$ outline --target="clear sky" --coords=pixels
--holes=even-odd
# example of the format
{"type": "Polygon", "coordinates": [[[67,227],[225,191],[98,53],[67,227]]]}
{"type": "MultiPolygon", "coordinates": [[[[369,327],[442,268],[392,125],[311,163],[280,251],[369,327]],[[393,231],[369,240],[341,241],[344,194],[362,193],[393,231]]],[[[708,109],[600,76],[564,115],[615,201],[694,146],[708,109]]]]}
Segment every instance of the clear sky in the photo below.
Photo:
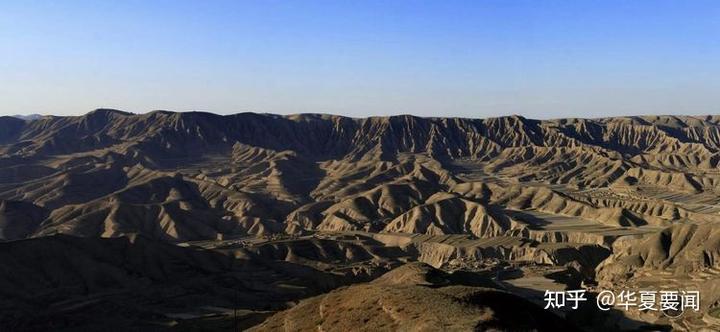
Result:
{"type": "Polygon", "coordinates": [[[566,0],[378,1],[278,1],[268,0],[246,1],[152,1],[63,1],[1,0],[0,5],[0,114],[81,114],[103,106],[141,113],[156,109],[203,110],[225,114],[246,111],[281,113],[333,113],[354,116],[401,114],[478,117],[518,114],[533,118],[586,117],[639,114],[720,114],[720,1],[607,0],[599,1],[566,0]]]}

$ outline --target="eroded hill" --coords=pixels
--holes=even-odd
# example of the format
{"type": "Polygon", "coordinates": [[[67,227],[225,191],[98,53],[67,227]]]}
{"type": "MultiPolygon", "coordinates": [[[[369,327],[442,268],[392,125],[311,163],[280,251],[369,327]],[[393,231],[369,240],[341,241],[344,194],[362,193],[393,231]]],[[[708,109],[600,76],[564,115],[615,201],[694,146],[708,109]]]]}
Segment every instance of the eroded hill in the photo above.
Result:
{"type": "MultiPolygon", "coordinates": [[[[142,247],[195,248],[233,262],[239,259],[326,274],[332,281],[321,287],[297,279],[292,273],[268,274],[268,278],[288,287],[262,289],[293,302],[349,283],[366,282],[406,262],[421,261],[445,271],[464,271],[501,284],[505,291],[541,304],[543,290],[585,287],[592,292],[620,280],[634,287],[648,280],[655,282],[671,272],[682,271],[674,287],[705,289],[701,311],[673,320],[655,315],[617,313],[613,319],[603,318],[611,328],[636,328],[646,323],[691,330],[695,327],[717,327],[720,295],[711,281],[719,268],[717,236],[710,232],[720,220],[720,116],[689,117],[665,116],[588,119],[531,120],[518,116],[482,119],[401,116],[358,118],[314,114],[284,115],[244,113],[224,116],[201,112],[179,113],[158,111],[140,115],[102,108],[78,117],[0,118],[0,239],[8,241],[2,255],[27,245],[61,252],[46,256],[25,254],[5,271],[60,270],[85,276],[97,265],[105,266],[113,278],[83,277],[83,292],[55,293],[40,280],[16,289],[9,273],[0,287],[9,305],[47,293],[65,309],[69,295],[81,302],[118,287],[129,293],[143,291],[140,283],[109,268],[127,263],[102,255],[138,255],[149,248],[127,252],[138,245],[99,246],[90,242],[141,238],[142,247]],[[63,264],[79,254],[92,256],[79,263],[63,264]]],[[[163,295],[155,312],[167,326],[195,324],[197,307],[223,317],[239,305],[217,289],[236,277],[234,267],[220,264],[210,272],[197,268],[211,291],[193,306],[191,299],[179,315],[166,309],[163,295]]],[[[245,308],[259,321],[274,311],[294,307],[292,302],[245,308]]],[[[31,305],[0,321],[24,327],[38,309],[31,305]]],[[[160,283],[178,291],[191,287],[169,278],[160,283]]],[[[161,266],[178,255],[163,251],[154,264],[161,266]]],[[[131,321],[153,325],[143,313],[133,311],[131,321]]],[[[557,315],[576,321],[578,313],[556,311],[557,315]]],[[[485,310],[482,303],[473,303],[473,310],[485,310]]],[[[195,262],[179,261],[178,266],[194,266],[195,262]]],[[[409,318],[396,327],[413,325],[409,318]]]]}

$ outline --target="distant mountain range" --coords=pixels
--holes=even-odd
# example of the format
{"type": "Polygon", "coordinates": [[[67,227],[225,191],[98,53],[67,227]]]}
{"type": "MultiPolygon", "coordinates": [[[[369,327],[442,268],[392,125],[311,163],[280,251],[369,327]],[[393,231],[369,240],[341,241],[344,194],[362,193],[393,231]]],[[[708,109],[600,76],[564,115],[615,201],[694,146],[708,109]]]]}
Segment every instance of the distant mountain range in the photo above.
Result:
{"type": "MultiPolygon", "coordinates": [[[[82,116],[0,117],[0,241],[14,259],[0,274],[0,294],[10,294],[31,277],[39,281],[0,304],[0,311],[20,310],[19,314],[0,315],[0,321],[45,329],[42,293],[60,304],[52,312],[52,324],[85,324],[81,309],[71,322],[64,310],[75,310],[76,304],[66,300],[56,285],[67,285],[79,303],[95,303],[84,298],[124,287],[133,296],[113,295],[112,305],[122,305],[121,310],[86,309],[101,317],[126,314],[144,323],[155,321],[156,305],[167,311],[163,323],[179,324],[174,309],[197,315],[197,298],[207,307],[232,306],[232,286],[245,282],[244,295],[257,297],[242,303],[258,320],[294,301],[346,284],[371,280],[404,262],[419,261],[448,272],[461,268],[483,278],[482,283],[465,278],[465,285],[485,285],[488,278],[514,280],[542,295],[547,284],[532,285],[540,280],[576,288],[584,284],[624,285],[628,290],[657,280],[674,269],[697,280],[717,280],[720,256],[720,138],[720,116],[636,116],[590,119],[533,120],[517,115],[484,119],[399,116],[356,118],[322,114],[281,115],[248,113],[220,115],[210,113],[155,111],[144,115],[100,108],[82,116]],[[147,279],[166,286],[150,299],[136,299],[150,288],[147,279]],[[201,279],[203,287],[197,288],[185,278],[201,279]],[[175,295],[195,293],[176,304],[175,295]],[[25,293],[39,296],[37,301],[25,301],[25,293]]],[[[380,326],[412,329],[420,319],[397,312],[378,318],[376,313],[395,306],[409,312],[429,312],[429,307],[408,299],[417,291],[439,300],[454,293],[451,303],[460,303],[446,318],[465,311],[466,326],[489,326],[472,320],[490,304],[483,296],[504,296],[475,289],[432,291],[416,286],[386,298],[395,283],[386,281],[316,298],[269,320],[260,328],[293,330],[298,326],[343,330],[347,312],[325,308],[356,304],[359,318],[380,326]],[[367,294],[366,304],[351,302],[359,294],[367,294]]],[[[394,276],[400,283],[450,285],[450,276],[426,282],[439,272],[420,264],[394,276]]],[[[703,313],[720,300],[720,284],[704,287],[703,313]]],[[[662,278],[678,289],[696,286],[662,278]]],[[[500,312],[498,322],[513,323],[506,312],[500,312]]],[[[426,326],[440,329],[440,320],[432,318],[426,326]]],[[[650,323],[660,317],[634,317],[650,323]]]]}
{"type": "Polygon", "coordinates": [[[17,115],[12,115],[12,117],[13,117],[24,120],[35,120],[39,119],[43,117],[43,115],[37,114],[22,115],[17,115]]]}

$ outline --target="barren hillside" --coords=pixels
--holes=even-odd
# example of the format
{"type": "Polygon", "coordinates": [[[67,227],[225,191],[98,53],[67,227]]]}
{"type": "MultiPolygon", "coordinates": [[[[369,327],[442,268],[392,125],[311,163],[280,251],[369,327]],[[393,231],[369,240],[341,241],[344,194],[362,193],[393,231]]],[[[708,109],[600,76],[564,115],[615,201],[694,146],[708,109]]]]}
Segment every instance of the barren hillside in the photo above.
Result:
{"type": "Polygon", "coordinates": [[[720,116],[656,116],[589,119],[532,120],[517,116],[483,119],[400,116],[357,118],[315,114],[281,115],[245,113],[224,116],[199,112],[179,113],[160,111],[143,114],[101,109],[76,117],[0,117],[0,241],[0,296],[0,325],[14,329],[100,329],[108,322],[135,329],[221,329],[225,328],[345,330],[363,325],[368,329],[535,329],[551,331],[560,328],[590,330],[651,328],[687,330],[720,328],[720,244],[716,229],[720,222],[720,116]],[[701,310],[672,320],[660,313],[580,310],[542,311],[543,291],[585,288],[589,291],[650,287],[702,290],[701,310]],[[515,317],[510,302],[523,304],[530,316],[515,317]],[[428,307],[440,304],[444,311],[427,316],[428,307]],[[430,275],[440,276],[438,280],[419,282],[430,275]]]}

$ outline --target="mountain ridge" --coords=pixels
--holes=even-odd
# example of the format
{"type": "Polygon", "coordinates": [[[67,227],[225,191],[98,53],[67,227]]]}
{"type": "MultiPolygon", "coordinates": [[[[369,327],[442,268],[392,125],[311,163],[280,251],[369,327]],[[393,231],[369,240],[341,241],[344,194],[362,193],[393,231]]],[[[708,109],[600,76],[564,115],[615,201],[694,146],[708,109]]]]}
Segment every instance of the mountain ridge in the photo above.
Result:
{"type": "MultiPolygon", "coordinates": [[[[135,114],[114,110],[100,109],[82,116],[66,117],[49,117],[29,122],[12,121],[9,117],[0,117],[0,126],[7,129],[1,139],[6,144],[15,141],[75,140],[83,140],[84,146],[105,147],[115,140],[128,141],[145,141],[160,134],[171,135],[191,141],[201,140],[213,145],[226,141],[236,141],[257,146],[265,141],[266,148],[289,147],[300,152],[353,154],[328,144],[332,140],[359,149],[354,152],[361,155],[376,148],[380,154],[428,152],[440,156],[474,156],[501,148],[528,146],[588,146],[636,155],[646,151],[681,148],[702,153],[717,153],[720,149],[718,118],[713,116],[696,117],[686,116],[625,117],[593,119],[547,120],[534,120],[515,115],[487,119],[422,117],[407,115],[381,117],[353,118],[334,115],[298,114],[285,116],[247,112],[229,115],[220,115],[204,112],[181,112],[157,111],[144,114],[135,114]],[[281,141],[266,140],[269,135],[262,132],[270,133],[281,141]],[[310,137],[303,137],[302,132],[311,133],[310,137]],[[298,140],[294,147],[290,138],[298,140]],[[673,120],[673,128],[666,125],[673,120]],[[319,143],[320,148],[310,148],[319,143]],[[708,137],[715,138],[706,143],[708,137]]],[[[46,142],[43,152],[49,154],[75,152],[80,149],[61,148],[60,142],[46,142]]]]}
{"type": "MultiPolygon", "coordinates": [[[[162,324],[194,324],[200,312],[213,312],[219,317],[228,317],[228,284],[204,269],[185,271],[166,262],[195,268],[199,262],[177,259],[178,247],[204,248],[207,257],[233,257],[249,264],[270,283],[295,285],[297,273],[309,272],[328,277],[324,286],[301,281],[301,292],[274,286],[278,301],[297,300],[347,284],[369,281],[405,263],[424,262],[441,271],[459,271],[459,279],[481,277],[504,286],[505,290],[541,305],[544,289],[592,289],[598,283],[609,287],[629,273],[640,271],[627,280],[631,285],[653,283],[674,270],[691,273],[687,279],[662,280],[666,284],[689,288],[695,280],[705,280],[709,286],[701,312],[688,314],[681,324],[689,324],[720,304],[720,292],[711,291],[718,266],[717,234],[710,232],[720,220],[720,116],[635,116],[611,118],[535,120],[516,115],[484,119],[399,116],[355,118],[324,114],[281,115],[250,113],[223,115],[201,112],[158,111],[142,114],[102,108],[84,115],[68,117],[48,116],[30,121],[0,116],[0,243],[19,250],[26,259],[12,262],[21,271],[56,270],[56,261],[72,261],[82,265],[62,267],[62,274],[82,273],[91,290],[70,293],[80,303],[91,303],[105,291],[102,274],[91,274],[95,264],[113,264],[109,271],[122,271],[123,259],[96,259],[94,255],[125,257],[129,250],[122,246],[99,249],[102,243],[117,243],[138,238],[143,248],[162,248],[155,258],[165,274],[177,272],[203,281],[208,289],[219,289],[199,303],[222,305],[221,309],[198,308],[190,297],[177,309],[171,293],[161,295],[162,324]],[[62,255],[43,256],[32,252],[35,245],[39,250],[93,248],[80,262],[62,255]],[[684,242],[700,243],[710,238],[702,251],[678,255],[674,248],[685,248],[684,242]]],[[[311,326],[290,304],[277,306],[267,309],[268,302],[246,303],[253,326],[269,316],[269,311],[287,310],[261,326],[282,326],[283,317],[311,326]]],[[[595,313],[605,329],[638,328],[649,322],[664,322],[660,316],[623,314],[608,317],[595,313]]],[[[58,310],[50,310],[55,323],[76,306],[46,285],[26,290],[41,299],[48,291],[58,310]]],[[[0,323],[31,325],[37,320],[33,304],[18,312],[24,319],[0,315],[0,323]]],[[[456,298],[415,286],[392,301],[422,293],[455,303],[456,298]]],[[[317,300],[334,298],[333,294],[303,301],[299,306],[322,316],[323,307],[316,308],[317,300]]],[[[130,324],[157,324],[138,310],[128,312],[130,324]]],[[[5,304],[9,309],[26,299],[6,285],[0,287],[9,291],[5,304]]],[[[193,288],[171,277],[160,281],[168,290],[193,288]]],[[[470,301],[452,310],[486,310],[486,303],[470,301]]],[[[381,307],[357,303],[365,320],[381,307]]],[[[241,273],[230,267],[216,265],[222,278],[241,273]]],[[[112,299],[133,308],[135,302],[112,294],[112,299]]],[[[567,316],[586,326],[585,313],[567,316]]],[[[413,326],[416,317],[405,317],[399,326],[413,326]]],[[[118,319],[119,315],[90,311],[108,319],[118,319]]],[[[338,291],[336,295],[353,297],[353,291],[338,291]]],[[[342,326],[329,320],[322,325],[329,328],[342,326]]],[[[5,278],[16,283],[18,279],[6,270],[5,278]]],[[[86,320],[73,314],[72,325],[86,320]]],[[[385,299],[384,288],[372,298],[385,299]]],[[[369,284],[352,289],[377,289],[369,284]]],[[[123,275],[117,280],[141,280],[123,275]]],[[[415,266],[431,274],[442,273],[415,266]]]]}

